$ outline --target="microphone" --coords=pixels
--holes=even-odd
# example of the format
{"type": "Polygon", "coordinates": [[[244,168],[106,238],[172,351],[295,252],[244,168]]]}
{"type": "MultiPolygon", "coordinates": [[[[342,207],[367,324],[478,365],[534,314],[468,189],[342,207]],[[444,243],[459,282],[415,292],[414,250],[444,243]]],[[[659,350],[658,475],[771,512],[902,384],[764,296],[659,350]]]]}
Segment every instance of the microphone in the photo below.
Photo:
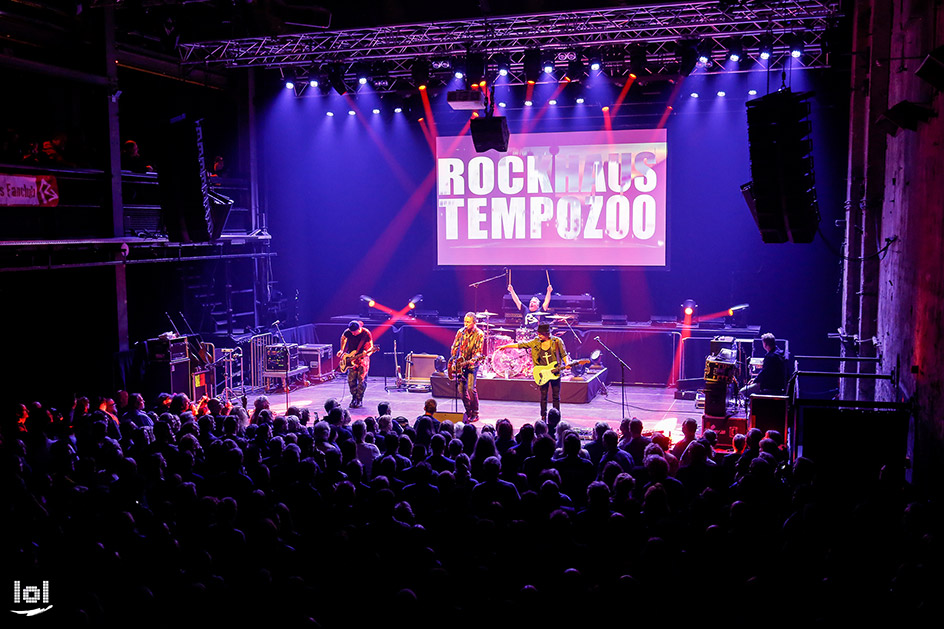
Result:
{"type": "Polygon", "coordinates": [[[274,327],[279,325],[282,322],[279,320],[277,320],[271,324],[270,327],[274,327]]]}
{"type": "Polygon", "coordinates": [[[594,340],[599,341],[600,341],[600,337],[595,335],[594,340]]]}

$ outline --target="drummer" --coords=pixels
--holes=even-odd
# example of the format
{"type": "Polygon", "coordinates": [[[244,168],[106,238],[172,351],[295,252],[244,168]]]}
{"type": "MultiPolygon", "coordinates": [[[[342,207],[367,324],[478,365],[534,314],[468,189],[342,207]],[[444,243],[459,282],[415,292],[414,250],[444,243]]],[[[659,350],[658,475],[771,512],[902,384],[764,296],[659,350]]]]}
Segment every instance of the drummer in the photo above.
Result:
{"type": "Polygon", "coordinates": [[[548,313],[553,287],[549,283],[542,303],[540,294],[531,298],[527,306],[523,304],[510,282],[507,289],[512,298],[515,305],[522,317],[522,326],[532,331],[536,330],[543,316],[548,313]]]}

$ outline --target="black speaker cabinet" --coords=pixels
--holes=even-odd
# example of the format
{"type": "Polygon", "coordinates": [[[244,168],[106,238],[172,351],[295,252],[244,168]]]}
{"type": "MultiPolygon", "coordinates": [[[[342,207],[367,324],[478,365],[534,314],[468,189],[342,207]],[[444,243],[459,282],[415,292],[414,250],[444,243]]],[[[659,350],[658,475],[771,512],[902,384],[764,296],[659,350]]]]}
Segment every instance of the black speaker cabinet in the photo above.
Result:
{"type": "Polygon", "coordinates": [[[189,357],[182,360],[170,361],[153,361],[148,363],[146,374],[147,392],[152,399],[160,393],[168,393],[172,394],[184,393],[192,397],[190,363],[189,357]]]}
{"type": "Polygon", "coordinates": [[[473,118],[470,122],[471,135],[476,152],[484,152],[493,149],[500,152],[508,152],[509,132],[506,117],[500,117],[488,116],[486,117],[473,118]]]}

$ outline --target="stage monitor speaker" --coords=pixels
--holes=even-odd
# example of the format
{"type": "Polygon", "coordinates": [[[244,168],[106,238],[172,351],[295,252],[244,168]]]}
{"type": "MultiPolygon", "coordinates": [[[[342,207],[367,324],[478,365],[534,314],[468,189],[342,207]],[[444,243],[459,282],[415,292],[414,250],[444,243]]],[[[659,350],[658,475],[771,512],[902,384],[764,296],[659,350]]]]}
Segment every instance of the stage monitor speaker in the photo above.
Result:
{"type": "Polygon", "coordinates": [[[774,395],[756,395],[750,395],[751,425],[765,432],[769,430],[776,430],[786,439],[787,415],[787,397],[774,395]]]}
{"type": "Polygon", "coordinates": [[[219,237],[233,202],[224,196],[210,193],[206,164],[201,120],[191,120],[185,115],[180,115],[171,120],[166,128],[159,158],[159,178],[161,210],[169,239],[173,242],[206,242],[219,237]]]}
{"type": "Polygon", "coordinates": [[[930,52],[915,71],[915,75],[922,79],[931,85],[939,92],[944,92],[944,46],[940,46],[930,52]]]}
{"type": "Polygon", "coordinates": [[[191,381],[190,360],[186,359],[167,362],[163,361],[152,361],[148,363],[146,371],[146,390],[148,397],[152,399],[162,392],[171,394],[184,393],[192,397],[191,381]]]}
{"type": "Polygon", "coordinates": [[[811,243],[818,229],[820,217],[815,191],[812,154],[811,125],[808,119],[810,107],[807,101],[813,93],[795,93],[788,89],[784,89],[747,102],[748,132],[752,182],[740,187],[765,243],[793,242],[798,243],[811,243]]]}
{"type": "Polygon", "coordinates": [[[508,152],[509,132],[506,117],[485,116],[485,117],[473,118],[470,122],[471,135],[476,152],[483,152],[494,149],[499,152],[508,152]]]}
{"type": "Polygon", "coordinates": [[[432,416],[441,422],[449,421],[453,423],[457,423],[463,421],[464,413],[458,412],[454,412],[438,411],[432,416]]]}
{"type": "Polygon", "coordinates": [[[724,417],[727,413],[727,404],[726,399],[728,384],[727,380],[718,382],[706,383],[705,392],[705,414],[709,416],[718,417],[724,417]]]}

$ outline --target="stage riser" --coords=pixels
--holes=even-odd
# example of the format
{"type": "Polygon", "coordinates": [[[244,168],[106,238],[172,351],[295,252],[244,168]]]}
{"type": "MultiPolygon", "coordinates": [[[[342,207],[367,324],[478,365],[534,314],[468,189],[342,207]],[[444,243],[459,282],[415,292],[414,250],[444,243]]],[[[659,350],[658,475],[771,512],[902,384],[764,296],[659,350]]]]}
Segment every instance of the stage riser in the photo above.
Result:
{"type": "MultiPolygon", "coordinates": [[[[478,378],[476,388],[480,400],[540,402],[540,389],[533,380],[496,378],[478,378]]],[[[561,402],[567,404],[588,404],[603,388],[607,372],[605,368],[599,372],[587,375],[587,381],[563,380],[561,387],[561,402]]],[[[431,380],[433,398],[456,398],[456,385],[454,380],[433,374],[431,380]]]]}

